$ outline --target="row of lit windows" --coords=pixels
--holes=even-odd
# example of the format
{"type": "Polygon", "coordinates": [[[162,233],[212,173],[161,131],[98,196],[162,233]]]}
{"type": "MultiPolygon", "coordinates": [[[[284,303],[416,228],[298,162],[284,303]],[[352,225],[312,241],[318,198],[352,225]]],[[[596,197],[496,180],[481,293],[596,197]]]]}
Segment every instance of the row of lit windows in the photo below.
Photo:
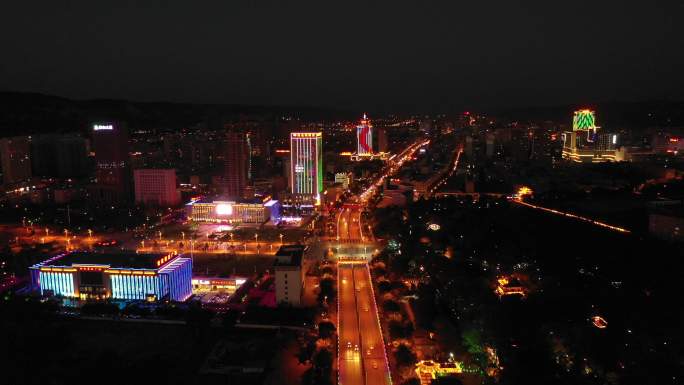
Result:
{"type": "Polygon", "coordinates": [[[75,297],[74,278],[72,273],[46,272],[41,271],[39,276],[41,292],[42,295],[47,291],[52,291],[54,295],[59,295],[69,297],[75,297]]]}
{"type": "MultiPolygon", "coordinates": [[[[237,204],[232,206],[233,208],[233,214],[227,217],[226,219],[235,220],[240,220],[247,223],[261,223],[267,220],[264,207],[261,205],[247,205],[237,204]]],[[[210,221],[219,219],[216,213],[216,206],[212,204],[211,205],[195,204],[192,208],[191,216],[194,221],[210,221]]]]}
{"type": "Polygon", "coordinates": [[[146,298],[148,294],[153,294],[160,298],[161,291],[159,285],[159,280],[157,276],[143,276],[129,275],[114,274],[110,275],[111,281],[112,297],[118,299],[136,299],[141,300],[146,298]]]}
{"type": "Polygon", "coordinates": [[[297,194],[314,194],[322,190],[322,140],[320,136],[312,136],[304,138],[293,136],[291,138],[291,176],[293,180],[292,189],[292,193],[297,194]]]}
{"type": "Polygon", "coordinates": [[[192,264],[190,259],[182,258],[172,263],[180,263],[169,271],[160,272],[160,276],[165,280],[164,284],[168,286],[168,292],[171,300],[178,301],[183,301],[189,297],[192,293],[192,264]]]}

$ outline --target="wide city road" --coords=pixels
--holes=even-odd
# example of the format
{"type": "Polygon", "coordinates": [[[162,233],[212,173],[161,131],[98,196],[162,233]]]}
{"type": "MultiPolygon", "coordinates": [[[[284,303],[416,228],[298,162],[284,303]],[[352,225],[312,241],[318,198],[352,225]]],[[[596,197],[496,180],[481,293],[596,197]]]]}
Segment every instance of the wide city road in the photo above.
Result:
{"type": "Polygon", "coordinates": [[[356,309],[356,294],[354,290],[354,285],[353,264],[348,263],[338,264],[338,339],[338,358],[339,384],[364,384],[363,370],[361,366],[360,353],[360,344],[359,321],[356,309]]]}
{"type": "Polygon", "coordinates": [[[367,263],[342,263],[338,265],[339,308],[338,312],[339,322],[339,384],[348,385],[392,384],[386,358],[385,347],[378,317],[377,307],[374,298],[371,278],[367,263]]]}
{"type": "Polygon", "coordinates": [[[360,205],[352,204],[346,204],[339,212],[336,219],[337,227],[337,235],[338,241],[355,243],[367,241],[368,233],[369,232],[367,228],[362,228],[362,219],[361,217],[363,210],[360,205]]]}

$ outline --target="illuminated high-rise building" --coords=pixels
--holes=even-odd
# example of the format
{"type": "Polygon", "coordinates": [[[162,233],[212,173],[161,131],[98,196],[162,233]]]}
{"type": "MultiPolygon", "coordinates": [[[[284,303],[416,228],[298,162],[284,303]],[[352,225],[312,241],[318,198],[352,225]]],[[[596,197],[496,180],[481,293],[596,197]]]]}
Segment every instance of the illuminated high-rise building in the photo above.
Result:
{"type": "Polygon", "coordinates": [[[373,127],[370,122],[365,113],[362,119],[357,127],[357,156],[366,156],[373,155],[373,135],[372,133],[373,127]]]}
{"type": "Polygon", "coordinates": [[[234,198],[239,198],[243,196],[245,188],[247,184],[247,179],[249,163],[249,150],[247,134],[239,131],[229,131],[227,135],[225,158],[225,163],[223,179],[223,193],[228,196],[234,198]]]}
{"type": "Polygon", "coordinates": [[[291,181],[291,190],[292,194],[303,196],[308,196],[315,199],[317,203],[320,202],[320,194],[323,189],[323,168],[322,145],[322,132],[294,132],[290,134],[290,159],[291,181]]]}
{"type": "Polygon", "coordinates": [[[599,133],[594,111],[586,109],[575,111],[573,119],[573,131],[563,133],[563,149],[562,154],[563,158],[578,162],[590,162],[595,163],[612,161],[616,161],[617,134],[603,133],[599,133]]]}
{"type": "Polygon", "coordinates": [[[593,142],[598,128],[596,125],[596,120],[594,111],[586,109],[575,111],[573,118],[573,132],[582,131],[587,133],[587,142],[593,142]]]}
{"type": "Polygon", "coordinates": [[[128,135],[126,128],[120,124],[110,123],[99,123],[93,125],[93,149],[95,153],[97,184],[90,189],[90,198],[96,201],[109,204],[130,201],[132,190],[128,135]]]}

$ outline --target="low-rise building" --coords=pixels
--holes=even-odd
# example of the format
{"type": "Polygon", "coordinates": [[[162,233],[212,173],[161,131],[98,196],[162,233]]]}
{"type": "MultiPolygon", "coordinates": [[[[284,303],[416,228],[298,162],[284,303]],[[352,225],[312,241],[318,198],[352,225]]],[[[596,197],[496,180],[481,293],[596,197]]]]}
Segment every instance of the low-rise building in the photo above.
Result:
{"type": "Polygon", "coordinates": [[[281,215],[280,202],[267,197],[263,199],[256,198],[254,199],[203,199],[191,202],[186,205],[187,217],[193,221],[198,222],[206,222],[259,225],[267,222],[278,223],[281,215]]]}
{"type": "Polygon", "coordinates": [[[335,183],[340,183],[344,189],[348,189],[353,180],[353,174],[349,172],[340,172],[335,174],[335,183]]]}
{"type": "Polygon", "coordinates": [[[305,246],[301,245],[282,245],[276,254],[276,259],[274,263],[276,298],[278,304],[284,303],[296,306],[301,305],[304,283],[304,274],[302,266],[303,254],[305,250],[305,246]]]}
{"type": "Polygon", "coordinates": [[[176,253],[156,253],[140,254],[132,252],[124,253],[68,252],[54,257],[30,267],[31,287],[45,296],[57,296],[85,300],[102,300],[106,299],[125,300],[139,300],[156,301],[160,300],[185,301],[192,293],[192,260],[176,253]]]}

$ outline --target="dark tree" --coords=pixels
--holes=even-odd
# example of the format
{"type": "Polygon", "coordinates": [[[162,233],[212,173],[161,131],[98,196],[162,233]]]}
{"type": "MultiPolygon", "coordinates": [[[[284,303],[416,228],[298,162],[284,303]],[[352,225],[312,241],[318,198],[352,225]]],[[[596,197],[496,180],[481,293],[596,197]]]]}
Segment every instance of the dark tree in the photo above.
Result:
{"type": "Polygon", "coordinates": [[[389,332],[392,339],[396,339],[409,338],[412,336],[414,329],[413,324],[409,321],[402,322],[393,320],[388,323],[389,332]]]}
{"type": "Polygon", "coordinates": [[[400,344],[397,349],[394,353],[395,358],[398,366],[403,367],[408,367],[414,365],[417,361],[417,357],[415,353],[405,344],[400,344]]]}
{"type": "Polygon", "coordinates": [[[313,366],[318,370],[327,370],[329,371],[332,367],[333,359],[333,355],[329,350],[325,349],[321,349],[314,355],[313,360],[313,366]]]}
{"type": "Polygon", "coordinates": [[[311,361],[312,358],[316,348],[315,342],[314,341],[310,341],[304,345],[300,347],[297,357],[300,364],[304,364],[310,361],[311,361]]]}
{"type": "Polygon", "coordinates": [[[319,303],[323,303],[326,296],[329,302],[334,299],[336,295],[335,280],[331,278],[325,278],[320,281],[320,291],[318,295],[318,299],[319,303]]]}
{"type": "Polygon", "coordinates": [[[386,312],[399,312],[400,310],[400,306],[396,301],[389,299],[390,300],[385,300],[383,303],[383,310],[386,312]]]}
{"type": "Polygon", "coordinates": [[[415,378],[411,378],[403,382],[401,385],[420,385],[420,381],[419,379],[414,377],[415,378]]]}
{"type": "Polygon", "coordinates": [[[323,321],[319,323],[319,334],[320,338],[328,338],[332,337],[335,332],[335,327],[333,323],[329,321],[323,321]]]}
{"type": "Polygon", "coordinates": [[[448,376],[444,377],[439,377],[432,381],[430,385],[463,385],[463,382],[458,378],[454,376],[448,376]]]}
{"type": "Polygon", "coordinates": [[[240,315],[240,312],[234,309],[231,309],[226,312],[223,316],[222,323],[225,328],[232,328],[236,323],[240,315]]]}
{"type": "Polygon", "coordinates": [[[382,293],[386,293],[390,291],[391,289],[391,284],[389,281],[383,280],[378,283],[378,288],[381,294],[382,293]]]}

